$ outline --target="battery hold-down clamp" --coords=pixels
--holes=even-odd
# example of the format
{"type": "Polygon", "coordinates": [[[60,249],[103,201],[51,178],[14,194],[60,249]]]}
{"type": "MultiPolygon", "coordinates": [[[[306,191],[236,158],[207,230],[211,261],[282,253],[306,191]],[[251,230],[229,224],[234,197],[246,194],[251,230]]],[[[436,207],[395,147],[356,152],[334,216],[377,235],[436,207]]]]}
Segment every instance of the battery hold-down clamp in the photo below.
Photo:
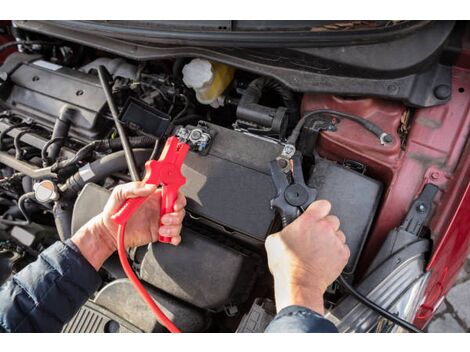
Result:
{"type": "MultiPolygon", "coordinates": [[[[174,211],[174,205],[177,198],[180,187],[187,181],[181,172],[181,168],[188,151],[189,147],[185,139],[179,139],[174,136],[170,136],[167,140],[166,144],[158,161],[152,160],[147,161],[145,165],[146,174],[142,182],[149,184],[154,184],[162,187],[162,193],[160,215],[160,220],[163,215],[174,211]]],[[[167,328],[171,333],[176,333],[181,332],[174,324],[161,310],[139,280],[130,265],[127,259],[124,237],[125,237],[125,227],[127,222],[136,210],[143,204],[146,199],[145,197],[128,199],[120,209],[113,215],[112,219],[119,225],[118,230],[118,255],[123,268],[127,276],[138,292],[156,316],[159,322],[167,328]]],[[[166,243],[171,242],[171,237],[159,236],[158,241],[166,243]]]]}

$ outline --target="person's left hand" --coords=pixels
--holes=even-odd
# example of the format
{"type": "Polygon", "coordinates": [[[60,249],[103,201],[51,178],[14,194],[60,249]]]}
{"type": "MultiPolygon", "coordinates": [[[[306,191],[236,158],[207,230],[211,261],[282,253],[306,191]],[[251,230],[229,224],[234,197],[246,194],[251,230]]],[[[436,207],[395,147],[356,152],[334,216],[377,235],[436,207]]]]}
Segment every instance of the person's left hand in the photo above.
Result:
{"type": "Polygon", "coordinates": [[[185,212],[186,199],[180,192],[174,206],[174,212],[165,215],[162,219],[163,226],[160,226],[160,216],[161,190],[154,185],[150,185],[139,182],[132,182],[115,187],[102,212],[87,223],[72,237],[72,241],[76,244],[85,258],[98,270],[102,264],[117,248],[117,237],[118,225],[110,218],[124,204],[127,199],[141,197],[148,197],[145,201],[132,216],[126,224],[125,241],[126,247],[132,247],[141,246],[158,240],[158,234],[171,238],[171,244],[178,245],[181,241],[180,233],[185,212]]]}

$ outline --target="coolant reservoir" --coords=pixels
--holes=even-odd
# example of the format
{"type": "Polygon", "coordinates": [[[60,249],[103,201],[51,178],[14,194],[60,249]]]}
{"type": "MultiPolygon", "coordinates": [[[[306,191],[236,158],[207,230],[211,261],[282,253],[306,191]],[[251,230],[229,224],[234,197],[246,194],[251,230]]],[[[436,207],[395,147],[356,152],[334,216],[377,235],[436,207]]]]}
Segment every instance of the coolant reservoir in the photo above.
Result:
{"type": "Polygon", "coordinates": [[[195,90],[197,100],[202,104],[210,105],[215,108],[219,107],[221,105],[218,99],[233,79],[234,72],[234,68],[220,63],[213,62],[203,59],[196,58],[184,66],[182,71],[183,75],[183,80],[186,86],[195,90]]]}

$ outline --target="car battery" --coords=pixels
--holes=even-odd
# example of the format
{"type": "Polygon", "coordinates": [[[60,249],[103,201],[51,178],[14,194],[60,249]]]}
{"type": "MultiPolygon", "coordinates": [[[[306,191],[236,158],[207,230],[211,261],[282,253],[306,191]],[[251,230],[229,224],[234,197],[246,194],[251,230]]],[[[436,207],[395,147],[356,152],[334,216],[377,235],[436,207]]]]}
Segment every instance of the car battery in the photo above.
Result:
{"type": "Polygon", "coordinates": [[[205,220],[232,235],[253,244],[262,244],[267,236],[271,231],[275,214],[270,205],[270,201],[276,193],[270,175],[269,163],[281,154],[283,146],[275,141],[265,138],[232,130],[205,122],[213,137],[209,149],[205,155],[194,152],[189,152],[181,171],[186,178],[186,184],[180,189],[188,199],[187,211],[194,217],[205,220]]]}

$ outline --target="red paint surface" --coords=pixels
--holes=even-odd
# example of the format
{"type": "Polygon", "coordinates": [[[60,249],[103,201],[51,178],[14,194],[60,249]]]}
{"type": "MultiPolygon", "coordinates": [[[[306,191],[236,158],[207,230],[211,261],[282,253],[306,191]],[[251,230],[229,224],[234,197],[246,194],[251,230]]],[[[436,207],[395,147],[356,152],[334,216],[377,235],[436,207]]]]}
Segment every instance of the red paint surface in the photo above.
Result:
{"type": "MultiPolygon", "coordinates": [[[[11,47],[0,52],[0,64],[4,62],[4,61],[9,55],[17,50],[16,47],[11,47]]],[[[0,45],[13,41],[14,39],[12,36],[8,35],[0,35],[0,45]]],[[[10,21],[0,20],[0,27],[6,27],[10,25],[10,21]]]]}
{"type": "MultiPolygon", "coordinates": [[[[375,253],[389,230],[393,228],[400,223],[419,186],[418,182],[409,183],[399,180],[399,171],[402,167],[404,154],[400,147],[400,141],[397,131],[400,121],[406,110],[402,104],[378,99],[366,99],[352,100],[326,95],[305,95],[302,104],[302,112],[322,108],[327,108],[357,115],[374,122],[385,131],[392,134],[393,142],[388,145],[381,145],[377,137],[356,123],[343,119],[338,125],[337,132],[325,132],[320,135],[318,146],[318,152],[323,156],[329,159],[340,161],[347,159],[352,159],[367,165],[367,174],[384,182],[385,188],[382,203],[363,253],[375,253]]],[[[372,257],[366,254],[368,264],[372,257]]]]}
{"type": "Polygon", "coordinates": [[[433,220],[433,230],[442,234],[437,240],[435,244],[435,251],[427,267],[431,272],[431,276],[428,282],[423,301],[418,310],[415,321],[416,324],[421,327],[427,323],[437,308],[442,298],[452,286],[455,281],[462,266],[465,262],[470,249],[470,147],[468,143],[464,157],[463,164],[455,174],[455,181],[449,187],[438,211],[433,220]]]}
{"type": "Polygon", "coordinates": [[[377,138],[355,123],[343,119],[338,126],[338,132],[323,132],[319,138],[318,150],[320,155],[340,162],[346,159],[357,160],[367,165],[369,175],[381,180],[385,186],[385,190],[380,207],[359,263],[359,272],[364,271],[380,247],[389,231],[401,223],[413,200],[421,191],[424,184],[430,182],[439,186],[440,191],[435,200],[436,210],[431,223],[431,230],[434,243],[433,256],[427,269],[432,271],[424,302],[419,312],[420,317],[416,322],[421,326],[431,317],[436,305],[451,286],[469,251],[470,239],[469,219],[470,195],[463,196],[468,188],[470,168],[470,152],[462,153],[469,136],[470,118],[470,70],[463,68],[453,68],[452,97],[447,104],[435,107],[417,110],[411,120],[408,138],[405,150],[400,149],[397,132],[405,108],[399,103],[373,99],[348,100],[326,95],[305,94],[302,104],[302,112],[322,108],[328,108],[358,115],[375,122],[386,132],[392,133],[395,142],[388,146],[379,145],[377,138]]]}

